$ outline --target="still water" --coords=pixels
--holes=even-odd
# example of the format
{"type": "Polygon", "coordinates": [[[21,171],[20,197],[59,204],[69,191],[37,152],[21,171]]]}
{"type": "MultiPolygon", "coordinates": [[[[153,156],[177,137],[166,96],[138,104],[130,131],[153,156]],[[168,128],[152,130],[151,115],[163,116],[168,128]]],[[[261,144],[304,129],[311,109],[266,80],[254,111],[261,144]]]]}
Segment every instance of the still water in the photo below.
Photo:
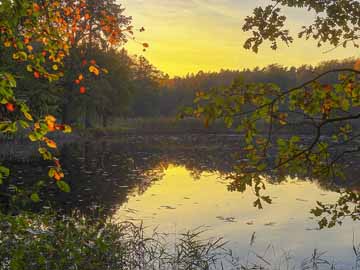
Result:
{"type": "Polygon", "coordinates": [[[318,225],[309,212],[318,199],[325,203],[335,201],[338,197],[337,193],[323,190],[315,184],[295,179],[289,179],[284,183],[274,185],[269,184],[267,190],[273,199],[273,204],[265,206],[263,211],[253,207],[254,196],[250,189],[244,193],[228,192],[227,183],[216,173],[204,173],[195,180],[190,170],[182,166],[170,165],[164,172],[164,176],[141,194],[134,193],[130,195],[128,201],[121,206],[114,215],[117,220],[142,220],[145,225],[154,227],[158,226],[158,230],[173,233],[180,233],[188,229],[202,227],[207,231],[208,236],[222,236],[229,241],[230,248],[247,258],[249,250],[253,250],[262,256],[265,252],[268,261],[277,260],[286,252],[295,257],[295,261],[300,263],[301,259],[310,256],[314,249],[321,251],[327,251],[327,257],[331,261],[332,257],[340,265],[353,265],[354,258],[352,249],[353,235],[357,236],[360,241],[360,226],[354,222],[346,222],[340,227],[329,229],[318,230],[318,225]],[[254,235],[255,239],[253,244],[250,248],[250,239],[254,235]]]}
{"type": "MultiPolygon", "coordinates": [[[[326,251],[325,258],[341,267],[351,269],[355,264],[353,244],[360,244],[360,225],[348,218],[342,224],[330,229],[319,230],[318,218],[309,212],[316,206],[317,201],[324,203],[334,203],[340,195],[338,191],[345,188],[332,183],[321,181],[308,181],[289,177],[284,181],[271,180],[266,186],[265,194],[272,198],[272,204],[263,204],[263,209],[259,210],[253,204],[256,198],[251,188],[242,193],[229,190],[229,181],[225,176],[231,172],[235,161],[232,154],[240,149],[238,136],[203,135],[197,136],[183,136],[134,136],[94,142],[71,143],[63,146],[61,156],[66,173],[66,178],[72,189],[70,194],[59,194],[58,190],[51,187],[42,194],[50,200],[51,206],[66,211],[77,210],[89,215],[99,210],[115,222],[130,220],[134,222],[142,222],[150,231],[154,228],[161,232],[169,233],[169,237],[175,238],[178,233],[198,228],[205,231],[203,237],[222,237],[239,257],[245,260],[250,256],[259,259],[257,255],[272,263],[280,258],[291,257],[297,263],[310,256],[316,248],[318,252],[326,251]]],[[[28,166],[12,160],[8,162],[19,179],[29,179],[38,180],[45,164],[39,161],[28,166]]],[[[354,189],[360,185],[352,183],[354,189]]]]}

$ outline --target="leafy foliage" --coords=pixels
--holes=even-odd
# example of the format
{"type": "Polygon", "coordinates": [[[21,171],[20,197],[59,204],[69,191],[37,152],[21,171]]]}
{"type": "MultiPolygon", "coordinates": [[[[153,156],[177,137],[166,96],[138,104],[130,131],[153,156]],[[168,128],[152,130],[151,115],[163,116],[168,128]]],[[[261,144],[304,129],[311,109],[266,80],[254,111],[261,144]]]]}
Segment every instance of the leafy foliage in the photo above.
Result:
{"type": "MultiPolygon", "coordinates": [[[[297,85],[282,87],[276,84],[267,82],[247,82],[241,78],[235,79],[232,85],[226,88],[215,88],[207,92],[199,91],[194,101],[194,107],[184,109],[184,116],[200,118],[207,127],[220,118],[230,128],[234,128],[243,135],[243,150],[235,156],[240,162],[235,167],[236,173],[230,176],[234,181],[231,189],[243,191],[248,187],[253,188],[255,194],[258,198],[253,205],[262,209],[262,202],[270,203],[271,199],[261,194],[265,187],[265,177],[282,177],[288,174],[295,176],[337,180],[347,178],[342,169],[345,160],[360,151],[357,139],[359,135],[357,122],[360,118],[360,107],[359,60],[352,67],[328,69],[297,85]],[[336,74],[337,79],[331,83],[323,83],[329,74],[336,74]],[[312,136],[306,136],[295,127],[300,125],[312,136]]],[[[358,40],[359,22],[353,15],[359,12],[360,4],[356,1],[289,1],[283,0],[264,8],[260,7],[256,8],[253,15],[246,18],[243,31],[252,31],[253,36],[245,42],[244,47],[258,53],[259,46],[266,40],[270,40],[272,49],[277,49],[277,40],[280,39],[289,45],[293,40],[288,30],[284,29],[286,17],[281,15],[279,6],[298,7],[305,8],[319,14],[314,23],[308,27],[304,27],[299,36],[318,40],[318,47],[327,42],[333,46],[346,45],[349,40],[354,41],[358,40]]],[[[321,227],[334,225],[338,219],[345,215],[358,215],[356,208],[351,212],[337,212],[338,206],[351,202],[360,203],[352,196],[345,196],[341,203],[314,210],[315,215],[332,214],[333,220],[329,221],[325,218],[319,223],[321,227]]]]}
{"type": "MultiPolygon", "coordinates": [[[[75,85],[80,85],[80,91],[83,95],[87,91],[83,83],[92,78],[109,71],[98,66],[95,60],[87,60],[83,52],[78,52],[83,58],[79,75],[70,63],[73,59],[72,54],[80,45],[90,49],[94,46],[105,49],[120,45],[127,41],[126,34],[132,34],[129,18],[122,15],[123,9],[113,1],[101,1],[101,5],[96,1],[37,1],[33,0],[21,1],[14,1],[6,0],[0,2],[0,57],[5,60],[0,67],[0,106],[2,110],[0,120],[1,133],[16,133],[20,127],[27,132],[30,141],[39,143],[39,151],[45,160],[51,160],[54,164],[49,171],[49,176],[55,179],[62,190],[69,191],[69,186],[61,180],[64,176],[59,160],[55,157],[57,146],[56,142],[49,138],[48,134],[55,131],[71,132],[70,126],[63,124],[58,124],[55,117],[50,114],[35,116],[31,111],[27,101],[18,96],[16,78],[26,72],[32,74],[33,78],[42,82],[45,87],[40,93],[47,92],[45,99],[52,99],[53,94],[51,83],[69,78],[68,72],[76,76],[75,85]],[[18,68],[14,68],[15,65],[21,66],[20,73],[18,68]]],[[[32,200],[37,200],[37,195],[32,195],[32,200]]],[[[65,89],[71,84],[65,83],[63,88],[65,89]]],[[[51,102],[46,101],[39,104],[46,104],[51,102]]],[[[8,177],[8,172],[1,177],[8,177]]],[[[42,113],[41,109],[37,109],[38,113],[42,113]]]]}
{"type": "Polygon", "coordinates": [[[279,39],[288,45],[293,42],[293,38],[290,34],[289,30],[285,28],[286,16],[281,14],[281,7],[302,8],[314,13],[315,17],[314,21],[309,25],[302,26],[302,30],[297,34],[299,38],[313,39],[317,41],[319,47],[325,44],[329,44],[336,47],[341,46],[346,47],[350,42],[356,47],[358,47],[357,40],[359,39],[360,23],[358,16],[360,9],[360,4],[357,0],[337,1],[328,0],[322,1],[298,0],[272,0],[273,4],[269,5],[264,8],[260,7],[255,8],[252,16],[248,16],[245,20],[243,31],[252,31],[252,36],[245,42],[244,47],[247,49],[251,49],[255,52],[258,52],[259,46],[265,41],[270,40],[272,49],[277,49],[277,42],[279,39]]]}

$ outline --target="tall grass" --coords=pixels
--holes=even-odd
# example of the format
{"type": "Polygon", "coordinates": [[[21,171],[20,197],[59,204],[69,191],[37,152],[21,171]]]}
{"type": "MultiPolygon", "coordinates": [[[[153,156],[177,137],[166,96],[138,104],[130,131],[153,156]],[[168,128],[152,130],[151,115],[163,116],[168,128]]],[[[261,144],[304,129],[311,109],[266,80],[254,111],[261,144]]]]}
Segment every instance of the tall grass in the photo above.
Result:
{"type": "MultiPolygon", "coordinates": [[[[65,217],[59,217],[48,214],[21,214],[17,216],[0,215],[0,270],[7,270],[66,270],[70,269],[79,270],[185,270],[209,270],[213,269],[246,270],[318,270],[322,269],[337,270],[346,270],[342,268],[337,268],[337,264],[326,257],[326,253],[316,250],[300,264],[296,264],[290,252],[282,252],[280,256],[275,256],[276,252],[268,252],[274,248],[270,245],[261,255],[252,249],[252,240],[249,249],[249,253],[242,259],[227,248],[222,238],[204,239],[202,230],[198,229],[180,234],[174,239],[167,234],[144,228],[142,224],[138,225],[128,222],[116,224],[109,221],[97,220],[88,220],[79,216],[65,217]]],[[[360,246],[353,243],[354,257],[354,266],[346,269],[360,270],[360,246]]]]}

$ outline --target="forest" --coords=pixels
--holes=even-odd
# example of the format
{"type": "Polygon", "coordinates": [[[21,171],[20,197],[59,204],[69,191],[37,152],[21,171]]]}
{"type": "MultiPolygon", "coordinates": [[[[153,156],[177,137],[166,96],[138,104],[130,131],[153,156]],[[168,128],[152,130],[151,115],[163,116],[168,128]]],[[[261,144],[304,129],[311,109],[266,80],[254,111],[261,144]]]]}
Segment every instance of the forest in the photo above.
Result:
{"type": "MultiPolygon", "coordinates": [[[[92,58],[98,59],[96,63],[110,71],[99,78],[91,78],[87,81],[85,93],[80,93],[78,85],[64,80],[54,82],[53,91],[48,92],[46,80],[38,80],[30,73],[20,70],[24,80],[24,85],[15,89],[16,95],[28,100],[32,111],[38,116],[51,113],[64,122],[84,128],[109,128],[114,120],[121,119],[167,117],[174,119],[183,107],[191,106],[198,91],[208,91],[214,88],[229,87],[235,79],[244,78],[246,82],[260,83],[274,83],[285,89],[310,79],[316,74],[320,74],[327,70],[342,68],[350,68],[354,66],[356,59],[350,59],[327,61],[315,66],[304,65],[299,67],[286,67],[276,64],[260,68],[237,70],[221,70],[217,72],[205,72],[201,71],[181,77],[171,77],[155,67],[143,56],[131,56],[125,49],[117,50],[102,50],[98,49],[92,51],[92,58]],[[67,85],[71,85],[72,91],[65,91],[67,85]]],[[[330,84],[336,82],[337,74],[333,74],[325,79],[324,83],[330,84]]],[[[72,62],[82,58],[77,56],[72,62]]],[[[11,52],[8,52],[8,57],[11,57],[11,52]]]]}

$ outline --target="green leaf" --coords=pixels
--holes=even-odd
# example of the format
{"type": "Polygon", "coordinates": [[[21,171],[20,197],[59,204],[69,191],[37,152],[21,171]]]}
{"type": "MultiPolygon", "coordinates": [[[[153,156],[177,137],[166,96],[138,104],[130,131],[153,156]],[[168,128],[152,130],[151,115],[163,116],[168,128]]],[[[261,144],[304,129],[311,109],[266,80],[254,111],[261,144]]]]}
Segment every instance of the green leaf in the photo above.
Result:
{"type": "Polygon", "coordinates": [[[52,160],[52,155],[46,148],[40,147],[38,150],[39,152],[42,156],[44,160],[52,160]]]}
{"type": "Polygon", "coordinates": [[[36,135],[33,133],[32,133],[28,135],[29,139],[33,142],[37,141],[38,140],[36,135]]]}
{"type": "Polygon", "coordinates": [[[8,177],[10,174],[10,170],[8,168],[1,166],[0,167],[0,174],[4,176],[4,177],[8,177]]]}
{"type": "Polygon", "coordinates": [[[58,187],[60,187],[58,188],[64,192],[69,193],[70,191],[71,190],[69,185],[64,181],[59,181],[57,182],[56,182],[58,187]]]}
{"type": "Polygon", "coordinates": [[[21,127],[25,129],[29,128],[29,124],[25,121],[24,120],[20,120],[18,121],[21,127]]]}
{"type": "Polygon", "coordinates": [[[50,168],[48,172],[48,176],[51,178],[53,178],[55,174],[56,170],[55,168],[50,168]]]}
{"type": "Polygon", "coordinates": [[[40,198],[38,194],[37,193],[33,193],[30,197],[31,200],[36,203],[40,201],[40,198]]]}

